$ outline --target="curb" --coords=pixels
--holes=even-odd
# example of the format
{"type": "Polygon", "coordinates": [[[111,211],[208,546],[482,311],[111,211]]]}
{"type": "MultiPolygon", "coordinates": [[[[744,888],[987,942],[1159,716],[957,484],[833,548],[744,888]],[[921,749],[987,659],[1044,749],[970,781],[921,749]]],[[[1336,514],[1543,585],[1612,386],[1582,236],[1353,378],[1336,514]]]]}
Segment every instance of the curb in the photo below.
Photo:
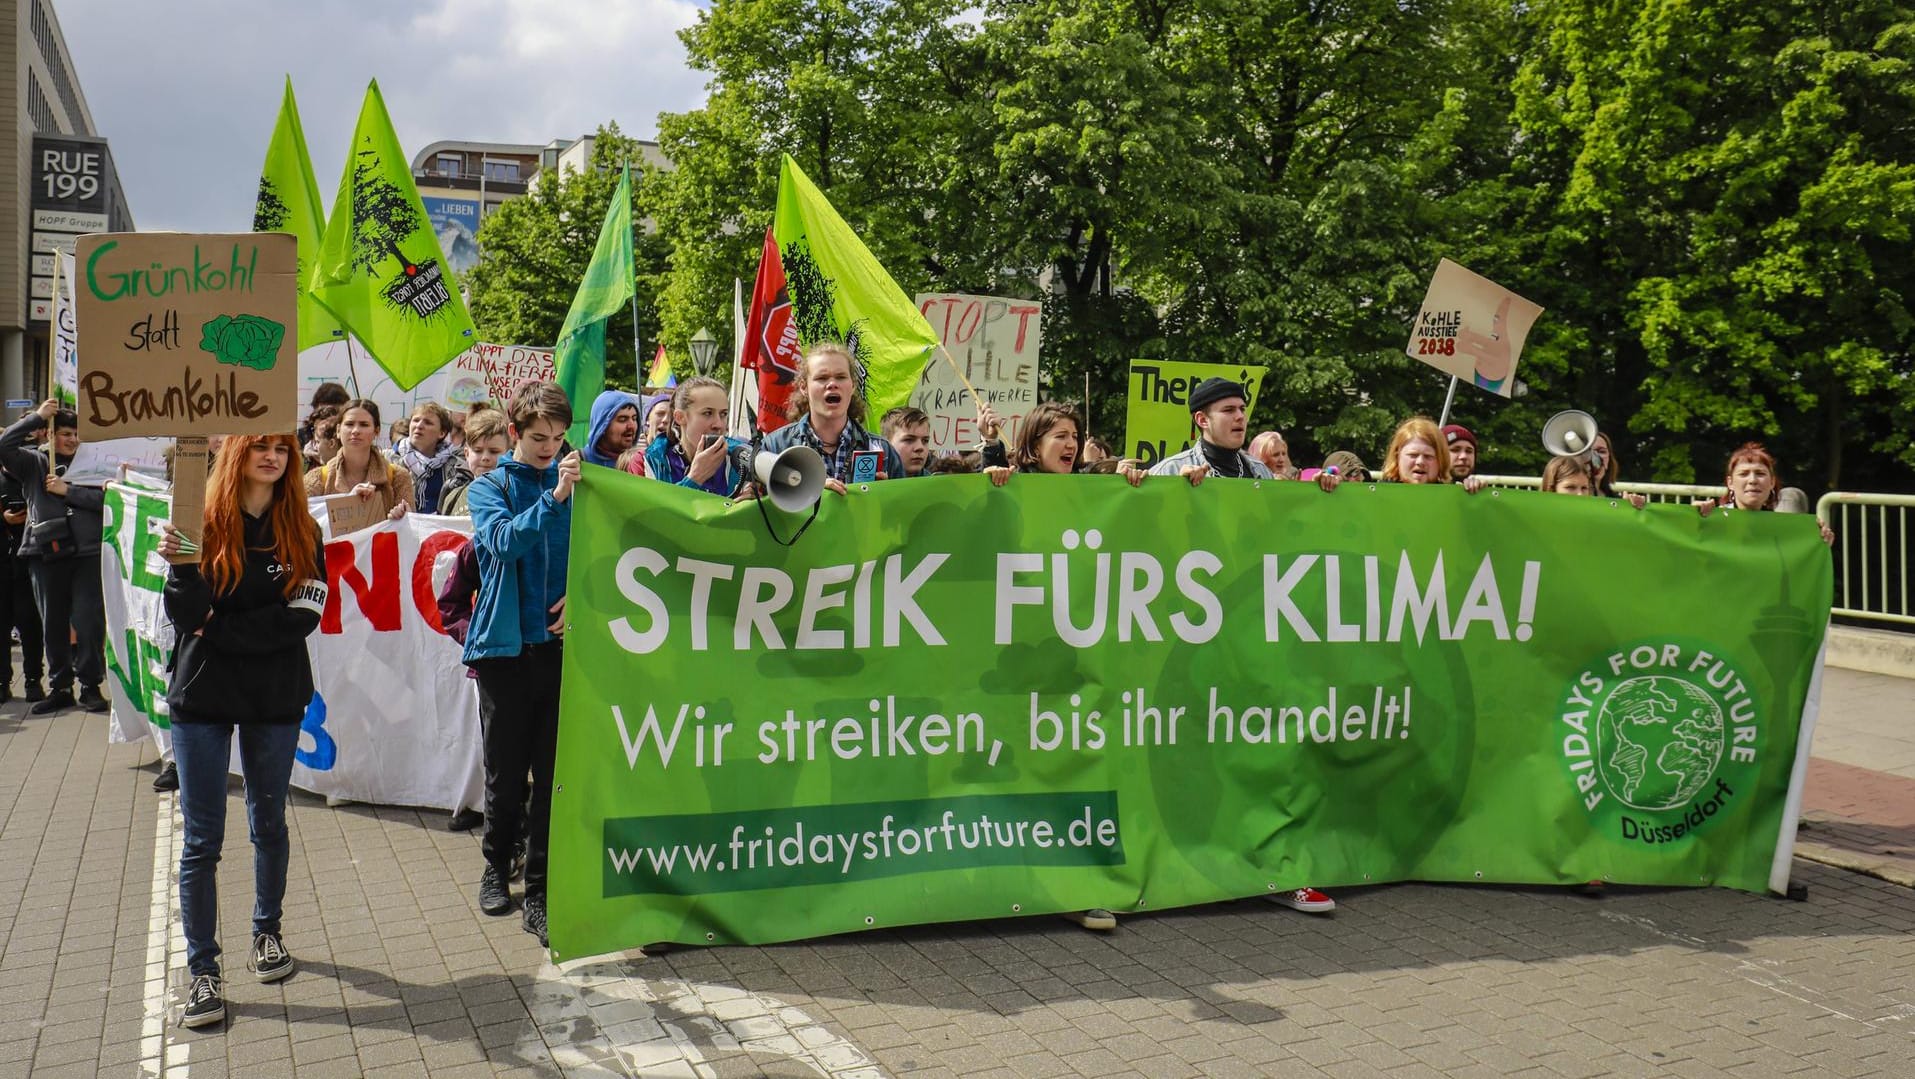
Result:
{"type": "Polygon", "coordinates": [[[1812,862],[1863,874],[1908,888],[1915,888],[1915,867],[1905,859],[1886,858],[1815,842],[1798,839],[1794,848],[1795,857],[1812,862]]]}

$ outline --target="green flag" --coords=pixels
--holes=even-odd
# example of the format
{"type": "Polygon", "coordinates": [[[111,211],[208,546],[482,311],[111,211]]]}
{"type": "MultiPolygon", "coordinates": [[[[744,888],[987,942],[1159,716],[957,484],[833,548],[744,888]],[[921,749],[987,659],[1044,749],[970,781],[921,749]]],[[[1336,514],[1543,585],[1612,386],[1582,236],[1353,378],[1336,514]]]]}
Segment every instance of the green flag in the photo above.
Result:
{"type": "Polygon", "coordinates": [[[342,338],[345,333],[335,317],[312,298],[308,289],[309,275],[325,231],[323,208],[297,109],[290,75],[286,80],[281,108],[260,175],[253,232],[283,231],[296,237],[299,258],[298,347],[303,349],[342,338]]]}
{"type": "Polygon", "coordinates": [[[633,300],[635,293],[635,274],[630,207],[630,168],[625,169],[602,224],[593,254],[563,325],[555,350],[555,378],[572,403],[575,419],[568,436],[575,447],[584,447],[589,428],[589,409],[604,386],[606,320],[633,300]]]}
{"type": "Polygon", "coordinates": [[[476,339],[472,321],[454,282],[418,194],[375,81],[369,85],[331,215],[312,274],[311,292],[366,348],[401,389],[410,389],[471,345],[476,339]]]}
{"type": "Polygon", "coordinates": [[[773,234],[782,256],[800,342],[806,346],[823,339],[845,341],[859,362],[866,401],[872,416],[907,402],[939,340],[925,318],[788,154],[783,158],[773,234]]]}

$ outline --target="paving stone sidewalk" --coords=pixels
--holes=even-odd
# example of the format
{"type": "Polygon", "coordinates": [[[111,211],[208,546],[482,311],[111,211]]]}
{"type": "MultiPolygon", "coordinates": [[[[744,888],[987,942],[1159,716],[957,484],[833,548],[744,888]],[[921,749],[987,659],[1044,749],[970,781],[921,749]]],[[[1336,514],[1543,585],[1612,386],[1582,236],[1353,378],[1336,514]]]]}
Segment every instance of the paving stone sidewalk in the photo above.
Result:
{"type": "Polygon", "coordinates": [[[231,1018],[223,1031],[190,1033],[169,1024],[184,980],[177,931],[173,799],[151,792],[151,747],[106,745],[104,716],[23,717],[19,702],[0,708],[0,873],[15,898],[0,920],[0,1076],[834,1076],[1462,1076],[1910,1076],[1915,1055],[1915,890],[1832,867],[1798,861],[1806,903],[1727,892],[1615,888],[1600,899],[1558,890],[1411,885],[1340,891],[1341,910],[1319,919],[1249,901],[1126,919],[1119,933],[1095,936],[1052,917],[914,928],[762,948],[695,949],[557,972],[514,919],[487,919],[476,910],[477,839],[444,831],[445,814],[294,798],[286,937],[302,966],[287,982],[261,986],[243,972],[252,871],[236,784],[221,879],[231,1018]]]}
{"type": "Polygon", "coordinates": [[[1915,888],[1915,682],[1883,675],[1831,669],[1825,673],[1824,710],[1806,780],[1798,853],[1818,861],[1862,871],[1915,888]]]}

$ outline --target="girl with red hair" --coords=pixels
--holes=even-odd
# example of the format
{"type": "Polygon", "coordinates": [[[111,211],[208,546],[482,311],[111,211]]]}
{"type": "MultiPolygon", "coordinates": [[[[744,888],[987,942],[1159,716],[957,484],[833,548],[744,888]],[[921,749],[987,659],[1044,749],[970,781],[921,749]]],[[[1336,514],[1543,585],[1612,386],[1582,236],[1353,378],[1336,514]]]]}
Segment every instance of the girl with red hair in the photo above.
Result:
{"type": "MultiPolygon", "coordinates": [[[[289,856],[286,802],[300,725],[315,690],[305,639],[318,627],[328,591],[319,527],[308,512],[297,441],[290,434],[226,438],[207,483],[199,561],[172,564],[163,593],[164,607],[177,635],[167,696],[184,828],[180,892],[191,984],[181,1022],[191,1028],[223,1022],[216,871],[224,838],[231,745],[237,737],[256,867],[250,967],[261,981],[276,981],[292,974],[295,965],[281,938],[281,916],[289,856]]],[[[158,549],[165,558],[191,557],[190,543],[169,523],[158,549]]]]}
{"type": "MultiPolygon", "coordinates": [[[[1719,499],[1706,499],[1697,503],[1699,512],[1706,517],[1713,508],[1767,511],[1775,511],[1778,507],[1782,486],[1776,459],[1760,442],[1749,441],[1732,451],[1727,464],[1725,479],[1725,495],[1719,499]]],[[[1832,545],[1834,536],[1828,524],[1817,520],[1824,543],[1832,545]]]]}

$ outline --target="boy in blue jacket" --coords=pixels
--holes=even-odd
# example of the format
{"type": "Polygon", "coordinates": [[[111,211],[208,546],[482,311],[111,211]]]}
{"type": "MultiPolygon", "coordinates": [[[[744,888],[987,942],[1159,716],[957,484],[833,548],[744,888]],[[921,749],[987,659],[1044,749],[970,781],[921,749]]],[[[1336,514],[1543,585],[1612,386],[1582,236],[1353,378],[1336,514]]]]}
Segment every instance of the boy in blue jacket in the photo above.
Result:
{"type": "Polygon", "coordinates": [[[479,889],[480,907],[489,916],[511,912],[510,864],[522,833],[528,839],[522,925],[547,947],[546,894],[549,825],[558,718],[571,496],[580,475],[580,453],[559,457],[573,413],[563,391],[550,381],[522,385],[507,410],[513,450],[499,467],[467,488],[480,583],[466,637],[463,661],[477,673],[485,766],[485,829],[481,848],[486,862],[479,889]],[[531,776],[530,813],[524,810],[528,771],[531,776]]]}

